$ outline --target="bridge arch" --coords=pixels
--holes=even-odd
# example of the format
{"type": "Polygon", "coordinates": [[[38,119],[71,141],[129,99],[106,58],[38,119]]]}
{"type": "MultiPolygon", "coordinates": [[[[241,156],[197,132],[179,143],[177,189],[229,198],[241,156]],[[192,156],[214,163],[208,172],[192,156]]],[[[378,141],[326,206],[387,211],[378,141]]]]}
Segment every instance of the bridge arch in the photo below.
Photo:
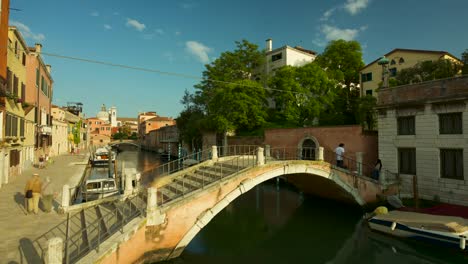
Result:
{"type": "Polygon", "coordinates": [[[298,152],[298,157],[305,160],[316,160],[316,151],[320,146],[318,140],[314,137],[310,135],[306,135],[299,141],[297,146],[298,152]]]}
{"type": "Polygon", "coordinates": [[[279,168],[261,173],[254,177],[243,180],[239,185],[220,200],[212,207],[203,212],[198,216],[196,221],[190,229],[186,233],[169,256],[168,259],[178,257],[192,240],[214,217],[236,199],[256,186],[266,181],[280,176],[284,176],[302,174],[308,175],[314,177],[320,177],[331,181],[338,185],[341,189],[349,194],[354,200],[354,202],[360,205],[364,205],[365,201],[361,197],[358,191],[348,186],[347,183],[343,182],[339,176],[335,174],[333,170],[324,170],[317,166],[313,166],[302,164],[290,164],[279,168]]]}
{"type": "Polygon", "coordinates": [[[112,141],[114,142],[109,142],[108,144],[109,146],[126,145],[131,145],[139,148],[142,146],[136,142],[132,141],[112,141]]]}

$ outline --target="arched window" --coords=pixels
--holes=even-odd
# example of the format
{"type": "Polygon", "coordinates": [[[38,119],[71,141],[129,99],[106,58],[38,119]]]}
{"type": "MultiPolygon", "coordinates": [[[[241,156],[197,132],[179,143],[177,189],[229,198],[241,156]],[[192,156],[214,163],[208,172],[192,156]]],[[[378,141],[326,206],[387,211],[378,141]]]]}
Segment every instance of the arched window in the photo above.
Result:
{"type": "Polygon", "coordinates": [[[302,144],[302,159],[305,160],[315,160],[315,152],[316,146],[315,142],[311,139],[306,139],[302,144]]]}
{"type": "Polygon", "coordinates": [[[405,62],[406,61],[402,58],[399,59],[399,64],[401,64],[405,62]]]}
{"type": "Polygon", "coordinates": [[[393,59],[392,59],[390,64],[392,65],[396,64],[395,60],[393,59]]]}

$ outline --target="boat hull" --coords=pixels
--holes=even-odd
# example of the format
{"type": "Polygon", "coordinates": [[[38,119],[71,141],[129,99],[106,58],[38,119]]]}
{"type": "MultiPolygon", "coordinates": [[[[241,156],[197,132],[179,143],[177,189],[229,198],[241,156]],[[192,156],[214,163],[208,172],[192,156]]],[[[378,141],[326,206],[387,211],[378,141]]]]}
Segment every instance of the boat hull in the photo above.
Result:
{"type": "Polygon", "coordinates": [[[439,245],[452,248],[456,248],[460,249],[463,243],[464,252],[467,252],[468,249],[464,246],[466,242],[461,242],[462,239],[467,240],[464,237],[468,236],[468,232],[460,233],[441,232],[421,229],[407,226],[403,224],[385,220],[372,218],[368,220],[368,224],[371,229],[375,231],[381,232],[393,236],[403,238],[407,238],[421,241],[439,245]]]}

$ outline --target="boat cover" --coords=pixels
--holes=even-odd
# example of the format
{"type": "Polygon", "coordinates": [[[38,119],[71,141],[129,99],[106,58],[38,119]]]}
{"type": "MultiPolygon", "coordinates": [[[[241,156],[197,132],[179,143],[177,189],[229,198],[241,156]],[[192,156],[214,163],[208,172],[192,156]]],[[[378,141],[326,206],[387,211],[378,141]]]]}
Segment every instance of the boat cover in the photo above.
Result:
{"type": "Polygon", "coordinates": [[[435,215],[412,212],[398,211],[390,211],[388,214],[378,215],[374,217],[376,219],[398,223],[403,224],[410,227],[443,232],[458,233],[462,233],[468,231],[468,220],[460,217],[435,215]]]}

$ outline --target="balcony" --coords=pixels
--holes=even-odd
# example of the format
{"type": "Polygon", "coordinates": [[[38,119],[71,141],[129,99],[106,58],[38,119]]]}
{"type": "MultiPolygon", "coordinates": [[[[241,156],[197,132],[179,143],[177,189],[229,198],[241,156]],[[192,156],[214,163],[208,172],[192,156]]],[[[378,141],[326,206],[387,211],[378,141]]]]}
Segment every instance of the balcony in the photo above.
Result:
{"type": "Polygon", "coordinates": [[[39,133],[43,135],[51,135],[52,133],[52,127],[44,125],[40,126],[39,127],[39,133]]]}

